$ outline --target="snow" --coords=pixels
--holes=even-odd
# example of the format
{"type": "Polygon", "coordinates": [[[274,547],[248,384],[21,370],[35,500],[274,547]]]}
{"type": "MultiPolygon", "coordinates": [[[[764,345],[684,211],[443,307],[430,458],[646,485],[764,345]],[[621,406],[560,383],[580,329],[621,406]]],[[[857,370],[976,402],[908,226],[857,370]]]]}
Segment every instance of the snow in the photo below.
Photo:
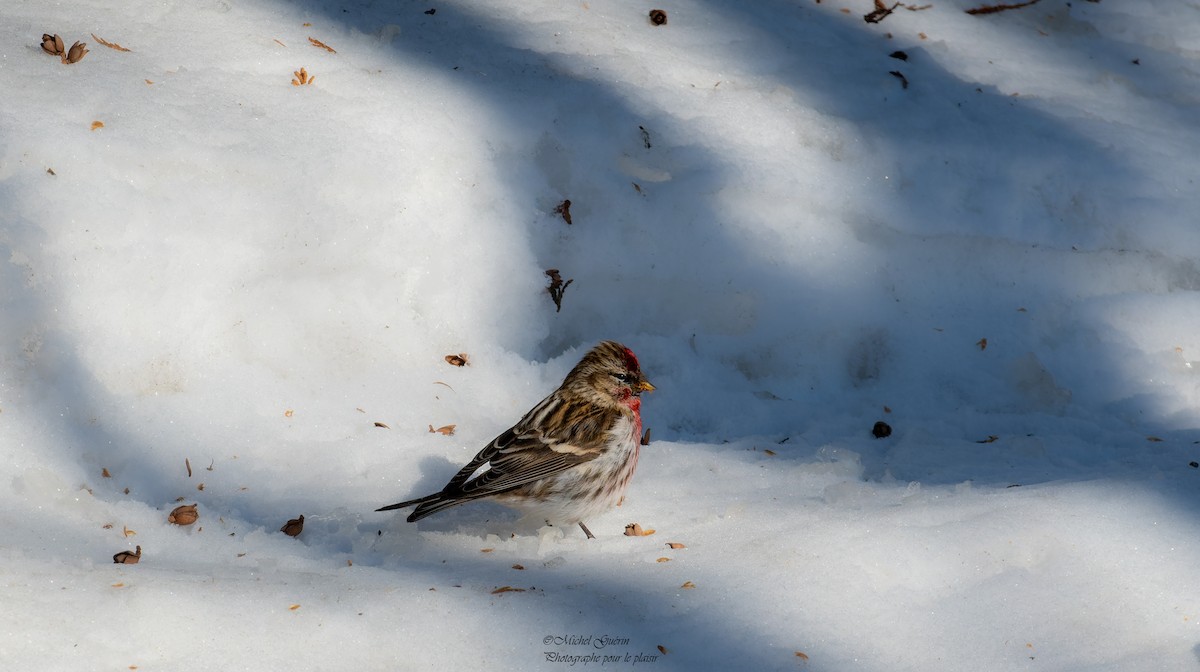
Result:
{"type": "Polygon", "coordinates": [[[1200,207],[1200,6],[1193,2],[1052,0],[990,15],[968,16],[973,0],[949,0],[866,24],[871,2],[667,0],[668,25],[652,27],[644,5],[592,2],[335,3],[229,0],[46,3],[9,0],[0,27],[0,561],[0,650],[12,669],[335,669],[968,670],[1193,670],[1200,661],[1200,492],[1200,238],[1194,234],[1200,207]],[[495,503],[471,503],[412,525],[375,507],[431,492],[556,385],[587,348],[608,337],[632,346],[656,389],[641,406],[651,434],[624,505],[578,529],[539,528],[495,503]],[[38,46],[42,32],[89,43],[84,60],[66,66],[38,46]],[[186,528],[166,522],[172,508],[196,502],[200,520],[186,528]],[[546,291],[551,267],[569,281],[558,312],[546,291]],[[112,564],[112,554],[141,546],[139,564],[112,564]],[[302,513],[306,524],[296,539],[277,530],[302,513]],[[443,357],[462,352],[471,364],[456,369],[443,357]],[[315,82],[289,84],[302,66],[315,82]],[[654,534],[624,536],[633,521],[654,534]],[[554,212],[568,198],[572,224],[554,212]]]}

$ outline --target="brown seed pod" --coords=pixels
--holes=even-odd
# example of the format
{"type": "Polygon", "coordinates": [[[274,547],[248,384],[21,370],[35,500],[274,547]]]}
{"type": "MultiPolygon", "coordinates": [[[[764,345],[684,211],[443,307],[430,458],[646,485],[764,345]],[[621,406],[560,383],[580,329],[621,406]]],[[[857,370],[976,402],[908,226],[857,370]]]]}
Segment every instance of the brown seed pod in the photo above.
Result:
{"type": "Polygon", "coordinates": [[[288,520],[280,530],[282,532],[292,537],[296,537],[302,532],[305,518],[303,514],[297,518],[288,520]]]}
{"type": "Polygon", "coordinates": [[[64,53],[65,49],[64,43],[61,37],[57,35],[43,34],[41,46],[45,52],[51,55],[60,56],[64,53]]]}
{"type": "Polygon", "coordinates": [[[462,367],[469,364],[469,356],[465,353],[458,353],[458,354],[445,355],[445,361],[450,364],[457,367],[462,367]]]}
{"type": "Polygon", "coordinates": [[[652,9],[649,13],[649,19],[652,24],[657,26],[667,25],[667,14],[664,10],[658,9],[652,9]]]}
{"type": "Polygon", "coordinates": [[[63,62],[67,64],[73,64],[81,60],[89,52],[86,47],[86,43],[76,41],[63,58],[63,62]]]}
{"type": "Polygon", "coordinates": [[[891,435],[892,429],[888,424],[882,421],[878,421],[873,425],[872,433],[875,438],[885,438],[891,435]]]}
{"type": "Polygon", "coordinates": [[[168,522],[174,524],[184,526],[194,524],[198,518],[197,504],[190,505],[182,505],[174,509],[168,516],[168,522]]]}
{"type": "Polygon", "coordinates": [[[113,558],[114,563],[119,564],[137,564],[140,560],[141,554],[142,552],[139,544],[134,552],[126,551],[122,551],[114,555],[113,558]]]}

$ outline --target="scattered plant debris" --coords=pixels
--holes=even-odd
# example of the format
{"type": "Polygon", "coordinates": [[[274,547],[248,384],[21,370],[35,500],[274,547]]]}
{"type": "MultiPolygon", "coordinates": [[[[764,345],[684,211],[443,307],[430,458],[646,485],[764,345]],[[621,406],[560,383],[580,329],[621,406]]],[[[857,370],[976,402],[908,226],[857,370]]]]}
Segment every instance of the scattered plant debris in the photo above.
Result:
{"type": "Polygon", "coordinates": [[[898,2],[889,7],[881,0],[874,0],[875,9],[863,17],[867,23],[878,23],[888,16],[892,14],[897,7],[902,5],[898,2]]]}
{"type": "Polygon", "coordinates": [[[995,442],[999,440],[999,436],[994,435],[990,435],[985,439],[981,440],[977,440],[976,443],[983,444],[987,444],[995,442]]]}
{"type": "Polygon", "coordinates": [[[689,580],[684,582],[680,587],[683,589],[693,589],[697,587],[693,582],[689,580]]]}
{"type": "Polygon", "coordinates": [[[59,35],[43,34],[41,46],[44,51],[48,54],[61,57],[66,52],[64,42],[59,35]]]}
{"type": "Polygon", "coordinates": [[[434,429],[432,425],[429,425],[429,433],[439,433],[446,436],[450,436],[454,434],[455,429],[456,425],[450,424],[434,429]]]}
{"type": "Polygon", "coordinates": [[[96,42],[111,49],[122,52],[130,52],[131,50],[115,43],[107,41],[99,37],[92,33],[91,35],[96,42]]]}
{"type": "Polygon", "coordinates": [[[428,15],[432,15],[436,14],[436,8],[429,8],[431,9],[425,11],[424,13],[428,15]]]}
{"type": "Polygon", "coordinates": [[[301,515],[297,518],[288,520],[280,529],[280,531],[289,536],[296,537],[302,532],[304,523],[305,515],[301,515]]]}
{"type": "Polygon", "coordinates": [[[310,76],[304,67],[299,70],[294,72],[294,77],[291,82],[293,86],[311,85],[315,80],[315,76],[310,76]]]}
{"type": "Polygon", "coordinates": [[[373,423],[375,427],[390,429],[390,427],[386,424],[382,422],[377,421],[373,423]]]}
{"type": "Polygon", "coordinates": [[[901,83],[903,89],[907,89],[909,85],[907,78],[899,71],[889,71],[889,74],[899,79],[901,83]]]}
{"type": "Polygon", "coordinates": [[[168,522],[177,525],[186,526],[195,523],[198,518],[197,504],[192,504],[178,506],[168,515],[168,522]]]}
{"type": "Polygon", "coordinates": [[[657,26],[662,26],[667,24],[667,14],[664,10],[658,9],[651,9],[649,12],[649,19],[651,24],[657,26]]]}
{"type": "Polygon", "coordinates": [[[981,351],[986,349],[988,346],[988,338],[981,338],[976,344],[981,351]]]}
{"type": "Polygon", "coordinates": [[[904,61],[908,61],[908,55],[904,51],[898,50],[889,54],[889,57],[904,61]]]}
{"type": "Polygon", "coordinates": [[[685,544],[678,542],[667,542],[666,544],[669,548],[677,550],[686,548],[685,544]]]}
{"type": "Polygon", "coordinates": [[[562,300],[566,289],[575,280],[571,279],[564,283],[558,269],[549,269],[544,272],[550,279],[550,284],[547,290],[551,296],[556,306],[556,312],[560,312],[562,300]]]}
{"type": "Polygon", "coordinates": [[[86,47],[86,43],[75,41],[69,50],[65,48],[65,43],[59,35],[43,34],[42,39],[41,46],[44,51],[50,55],[59,56],[62,64],[73,64],[78,62],[89,52],[86,47]]]}
{"type": "Polygon", "coordinates": [[[527,589],[521,588],[516,588],[509,586],[503,586],[491,591],[491,594],[498,594],[510,592],[526,592],[527,589]]]}
{"type": "Polygon", "coordinates": [[[881,421],[877,421],[872,428],[872,435],[876,438],[886,438],[892,434],[892,428],[885,422],[881,421]]]}
{"type": "Polygon", "coordinates": [[[137,564],[140,560],[142,552],[141,545],[137,546],[135,551],[131,552],[127,550],[119,552],[112,557],[115,564],[137,564]]]}
{"type": "Polygon", "coordinates": [[[1039,0],[1030,0],[1021,3],[1011,4],[984,5],[974,8],[965,10],[966,13],[972,15],[981,15],[1022,8],[1036,4],[1039,0]]]}
{"type": "MultiPolygon", "coordinates": [[[[649,133],[644,127],[639,125],[639,128],[645,149],[650,149],[652,146],[649,133]]],[[[637,186],[635,183],[635,187],[637,186]]]]}
{"type": "Polygon", "coordinates": [[[94,131],[105,127],[103,122],[98,120],[94,120],[90,126],[90,130],[94,131]]]}
{"type": "Polygon", "coordinates": [[[624,535],[627,536],[649,536],[655,533],[654,529],[643,530],[639,523],[630,523],[625,526],[624,535]]]}
{"type": "Polygon", "coordinates": [[[565,199],[555,207],[553,212],[560,215],[568,225],[572,225],[572,218],[570,212],[571,201],[569,199],[565,199]]]}
{"type": "Polygon", "coordinates": [[[101,474],[103,478],[112,478],[111,474],[107,468],[102,468],[102,474],[101,474]]]}
{"type": "Polygon", "coordinates": [[[331,53],[337,54],[337,51],[321,41],[316,39],[312,37],[308,37],[308,41],[314,46],[323,49],[331,53]]]}
{"type": "Polygon", "coordinates": [[[470,363],[468,355],[464,353],[445,355],[445,361],[454,366],[461,367],[468,365],[470,363]]]}

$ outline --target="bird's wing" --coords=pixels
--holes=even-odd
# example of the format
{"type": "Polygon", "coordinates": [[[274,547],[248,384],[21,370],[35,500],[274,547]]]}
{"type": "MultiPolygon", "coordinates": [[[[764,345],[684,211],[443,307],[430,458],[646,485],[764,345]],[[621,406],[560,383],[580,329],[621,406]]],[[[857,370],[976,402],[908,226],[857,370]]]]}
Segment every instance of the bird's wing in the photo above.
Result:
{"type": "Polygon", "coordinates": [[[582,412],[567,407],[567,403],[552,395],[533,409],[516,425],[494,439],[452,478],[441,494],[456,499],[474,499],[507,492],[594,459],[601,454],[608,438],[608,432],[619,417],[616,411],[594,408],[582,412]],[[573,418],[570,424],[552,420],[565,417],[573,418]],[[546,427],[558,427],[557,433],[547,433],[546,427]]]}

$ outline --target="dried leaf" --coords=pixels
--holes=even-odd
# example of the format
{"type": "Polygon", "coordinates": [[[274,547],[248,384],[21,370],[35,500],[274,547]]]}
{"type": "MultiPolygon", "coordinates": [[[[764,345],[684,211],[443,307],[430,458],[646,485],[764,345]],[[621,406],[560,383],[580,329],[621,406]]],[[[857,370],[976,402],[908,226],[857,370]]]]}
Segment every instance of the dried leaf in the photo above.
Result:
{"type": "Polygon", "coordinates": [[[390,429],[390,427],[386,424],[382,422],[377,421],[373,423],[375,427],[390,429]]]}
{"type": "Polygon", "coordinates": [[[685,544],[678,542],[667,542],[667,546],[672,549],[682,549],[686,548],[685,544]]]}
{"type": "Polygon", "coordinates": [[[569,199],[565,199],[554,208],[554,213],[560,215],[569,226],[573,224],[570,212],[571,202],[569,199]]]}
{"type": "Polygon", "coordinates": [[[111,478],[111,474],[107,468],[102,468],[102,474],[101,474],[103,478],[111,478]]]}
{"type": "Polygon", "coordinates": [[[809,657],[804,653],[796,650],[795,655],[796,657],[801,659],[805,661],[809,661],[809,657]]]}
{"type": "Polygon", "coordinates": [[[194,504],[177,506],[169,515],[168,522],[177,525],[186,526],[195,523],[198,518],[197,504],[194,504]]]}
{"type": "Polygon", "coordinates": [[[668,649],[662,645],[657,645],[657,649],[659,650],[661,654],[665,655],[669,653],[668,649]]]}
{"type": "Polygon", "coordinates": [[[766,455],[770,456],[774,456],[778,453],[770,449],[764,449],[763,451],[766,455]]]}
{"type": "Polygon", "coordinates": [[[107,41],[99,37],[92,33],[91,36],[100,44],[114,50],[122,52],[130,52],[131,50],[118,44],[107,41]]]}
{"type": "Polygon", "coordinates": [[[293,604],[289,606],[289,610],[294,611],[300,609],[301,605],[299,604],[293,604]]]}
{"type": "Polygon", "coordinates": [[[445,355],[445,361],[454,366],[461,367],[469,365],[469,356],[465,353],[461,353],[457,354],[445,355]]]}
{"type": "Polygon", "coordinates": [[[657,564],[658,563],[662,563],[669,562],[671,558],[665,557],[660,557],[656,559],[657,564]]]}
{"type": "Polygon", "coordinates": [[[302,532],[305,518],[303,514],[297,518],[288,520],[280,529],[280,531],[289,536],[296,537],[302,532]]]}
{"type": "Polygon", "coordinates": [[[875,10],[863,16],[866,23],[878,23],[891,14],[901,4],[898,2],[888,7],[880,0],[875,0],[875,10]]]}
{"type": "Polygon", "coordinates": [[[693,589],[697,586],[693,582],[689,580],[684,582],[680,587],[683,589],[693,589]]]}
{"type": "Polygon", "coordinates": [[[513,566],[512,564],[512,569],[517,570],[523,570],[526,568],[522,565],[518,564],[514,564],[513,566]]]}
{"type": "Polygon", "coordinates": [[[986,349],[988,345],[988,341],[987,338],[981,338],[976,344],[981,351],[986,349]]]}
{"type": "Polygon", "coordinates": [[[495,549],[493,547],[490,547],[481,549],[480,550],[481,553],[490,553],[494,552],[495,549]]]}
{"type": "Polygon", "coordinates": [[[439,433],[446,436],[450,436],[454,434],[455,429],[456,425],[450,424],[434,429],[432,425],[429,425],[429,433],[439,433]]]}
{"type": "Polygon", "coordinates": [[[114,555],[113,558],[114,563],[119,564],[137,564],[140,560],[142,552],[140,545],[139,544],[134,552],[127,551],[122,551],[114,555]]]}
{"type": "Polygon", "coordinates": [[[643,530],[639,523],[630,523],[625,526],[624,535],[627,536],[649,536],[655,533],[655,529],[649,529],[643,530]]]}
{"type": "Polygon", "coordinates": [[[286,409],[284,413],[284,416],[289,418],[293,417],[294,411],[293,409],[286,409]]]}
{"type": "Polygon", "coordinates": [[[516,588],[509,586],[503,586],[491,591],[491,594],[498,594],[510,592],[524,592],[527,590],[523,588],[516,588]]]}
{"type": "Polygon", "coordinates": [[[334,49],[330,47],[326,44],[310,36],[308,39],[310,43],[314,46],[321,48],[331,53],[338,53],[334,49]]]}
{"type": "Polygon", "coordinates": [[[136,535],[137,533],[136,531],[132,530],[125,526],[123,526],[123,533],[124,537],[128,538],[128,537],[136,535]]]}

